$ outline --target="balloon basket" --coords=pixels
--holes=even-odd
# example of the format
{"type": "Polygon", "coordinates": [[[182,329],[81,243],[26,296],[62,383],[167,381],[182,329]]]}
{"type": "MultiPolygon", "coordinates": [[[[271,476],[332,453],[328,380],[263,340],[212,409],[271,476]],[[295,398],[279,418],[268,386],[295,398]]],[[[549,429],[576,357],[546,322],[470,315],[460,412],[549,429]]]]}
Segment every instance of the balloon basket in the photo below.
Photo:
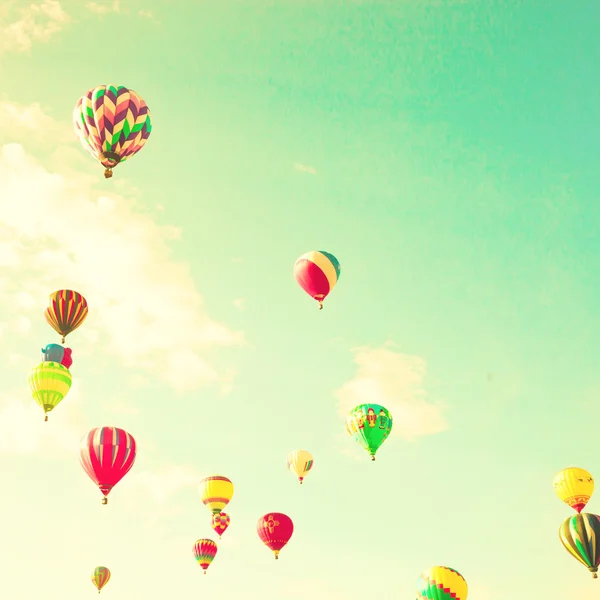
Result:
{"type": "Polygon", "coordinates": [[[46,423],[48,420],[48,416],[46,413],[44,420],[46,423]]]}
{"type": "Polygon", "coordinates": [[[108,501],[108,500],[105,496],[102,500],[102,504],[105,505],[107,505],[108,501]]]}

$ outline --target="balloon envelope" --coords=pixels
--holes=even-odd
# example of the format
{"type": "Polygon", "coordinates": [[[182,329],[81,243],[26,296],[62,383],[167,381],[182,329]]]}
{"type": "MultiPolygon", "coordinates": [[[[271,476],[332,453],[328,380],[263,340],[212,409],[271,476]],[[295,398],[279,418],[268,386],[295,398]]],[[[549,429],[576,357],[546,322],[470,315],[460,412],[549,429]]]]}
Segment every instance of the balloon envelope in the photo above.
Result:
{"type": "Polygon", "coordinates": [[[80,326],[86,318],[88,313],[88,305],[86,300],[80,293],[70,290],[57,290],[49,296],[49,306],[45,310],[44,315],[47,322],[54,330],[62,336],[62,343],[65,344],[65,337],[80,326]]]}
{"type": "Polygon", "coordinates": [[[134,464],[136,456],[136,443],[134,438],[124,430],[116,427],[101,427],[90,430],[87,435],[82,438],[80,446],[80,461],[84,470],[104,495],[103,504],[107,504],[107,496],[116,484],[127,474],[134,464]]]}
{"type": "Polygon", "coordinates": [[[594,491],[594,481],[590,473],[584,469],[574,467],[570,467],[560,471],[554,478],[553,485],[556,495],[564,502],[580,514],[589,501],[594,491]]]}
{"type": "Polygon", "coordinates": [[[319,307],[322,308],[324,299],[330,294],[339,279],[341,268],[339,263],[336,257],[329,253],[324,251],[310,251],[298,258],[294,266],[294,275],[298,283],[306,293],[319,302],[319,307]]]}
{"type": "Polygon", "coordinates": [[[305,476],[312,468],[314,463],[312,454],[305,450],[295,450],[297,451],[290,452],[287,457],[287,463],[288,469],[297,476],[301,485],[305,476]]]}
{"type": "Polygon", "coordinates": [[[379,448],[387,438],[392,429],[393,421],[392,416],[386,408],[377,404],[362,404],[351,410],[346,419],[346,430],[370,455],[372,460],[375,460],[375,454],[379,448]]]}
{"type": "Polygon", "coordinates": [[[200,539],[195,542],[193,549],[194,556],[198,563],[204,571],[204,575],[217,554],[217,545],[213,540],[207,539],[200,539]]]}
{"type": "Polygon", "coordinates": [[[282,548],[288,543],[292,536],[294,529],[292,520],[286,515],[282,513],[273,512],[266,514],[257,521],[257,532],[259,537],[268,548],[272,550],[276,560],[282,548]]]}
{"type": "Polygon", "coordinates": [[[468,593],[468,586],[463,576],[455,570],[449,567],[441,566],[435,566],[422,573],[419,578],[417,584],[417,600],[466,600],[468,593]]]}
{"type": "Polygon", "coordinates": [[[92,582],[99,591],[107,584],[111,576],[111,572],[108,568],[101,566],[97,566],[94,570],[91,577],[92,582]]]}
{"type": "Polygon", "coordinates": [[[28,381],[33,399],[43,408],[47,421],[47,413],[51,412],[64,398],[70,389],[72,382],[72,376],[67,368],[57,362],[47,361],[49,362],[42,362],[31,370],[28,381]]]}
{"type": "Polygon", "coordinates": [[[73,113],[74,130],[83,148],[105,167],[105,178],[111,177],[113,168],[132,157],[144,147],[152,131],[151,114],[145,102],[136,92],[123,86],[104,85],[91,89],[78,100],[73,113]]]}
{"type": "Polygon", "coordinates": [[[597,572],[600,565],[600,517],[594,514],[588,513],[581,513],[568,517],[559,528],[559,539],[567,551],[593,574],[593,578],[598,578],[597,572]]]}
{"type": "Polygon", "coordinates": [[[215,514],[219,514],[231,500],[234,493],[234,487],[232,483],[228,478],[221,475],[214,475],[202,479],[198,489],[201,499],[204,505],[215,514]]]}
{"type": "Polygon", "coordinates": [[[215,532],[221,537],[230,525],[230,519],[229,515],[221,511],[220,513],[212,515],[212,527],[215,532]]]}

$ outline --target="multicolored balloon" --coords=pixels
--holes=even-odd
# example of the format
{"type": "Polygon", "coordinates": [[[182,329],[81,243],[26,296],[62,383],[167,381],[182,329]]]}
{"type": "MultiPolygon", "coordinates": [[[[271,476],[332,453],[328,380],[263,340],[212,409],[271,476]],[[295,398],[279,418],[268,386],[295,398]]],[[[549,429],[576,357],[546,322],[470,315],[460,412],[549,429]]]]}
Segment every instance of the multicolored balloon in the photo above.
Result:
{"type": "Polygon", "coordinates": [[[58,362],[49,361],[41,363],[32,369],[28,378],[28,381],[33,399],[43,408],[45,416],[45,421],[48,421],[48,413],[52,411],[64,398],[70,389],[72,384],[72,377],[70,371],[58,362]]]}
{"type": "Polygon", "coordinates": [[[311,453],[305,450],[295,450],[297,451],[290,452],[287,457],[287,464],[288,470],[296,475],[301,485],[305,476],[312,468],[314,463],[313,457],[311,453]]]}
{"type": "Polygon", "coordinates": [[[559,528],[559,538],[566,550],[592,573],[594,579],[598,578],[598,568],[600,565],[600,516],[589,513],[581,513],[567,518],[559,528]]]}
{"type": "Polygon", "coordinates": [[[100,427],[91,430],[81,441],[80,448],[80,461],[83,468],[92,481],[98,486],[103,495],[102,504],[107,504],[107,497],[115,485],[127,474],[134,464],[136,456],[136,443],[134,438],[124,430],[116,427],[100,427]]]}
{"type": "Polygon", "coordinates": [[[41,349],[42,355],[42,360],[46,362],[57,362],[69,369],[73,362],[71,354],[72,354],[72,350],[59,344],[48,344],[46,347],[41,349]]]}
{"type": "Polygon", "coordinates": [[[420,574],[417,584],[417,600],[466,600],[468,593],[468,586],[463,576],[455,570],[451,568],[443,566],[435,566],[420,574]]]}
{"type": "Polygon", "coordinates": [[[234,487],[231,481],[226,477],[218,475],[202,478],[198,489],[201,499],[204,505],[215,514],[219,514],[232,499],[234,492],[234,487]]]}
{"type": "Polygon", "coordinates": [[[80,326],[84,321],[88,314],[88,305],[86,300],[80,293],[70,290],[59,290],[51,294],[49,298],[49,306],[45,310],[45,318],[48,323],[58,334],[62,336],[62,344],[65,344],[65,337],[80,326]]]}
{"type": "Polygon", "coordinates": [[[108,178],[112,177],[112,171],[118,164],[126,161],[144,147],[152,131],[151,114],[144,100],[135,92],[123,86],[103,85],[90,90],[79,99],[73,112],[73,121],[75,132],[84,149],[101,163],[105,168],[104,177],[108,178]]]}
{"type": "Polygon", "coordinates": [[[392,429],[393,421],[392,416],[386,408],[377,404],[362,404],[351,410],[346,419],[346,430],[363,448],[369,452],[372,461],[374,461],[376,452],[387,438],[392,429]]]}
{"type": "Polygon", "coordinates": [[[213,561],[217,553],[217,545],[213,540],[207,539],[199,539],[194,543],[193,551],[195,558],[200,566],[203,570],[205,575],[208,568],[213,561]]]}
{"type": "Polygon", "coordinates": [[[555,477],[553,483],[554,490],[558,497],[577,512],[580,513],[588,503],[594,491],[594,481],[590,473],[584,469],[574,467],[570,467],[560,471],[555,477]]]}
{"type": "Polygon", "coordinates": [[[102,589],[108,582],[110,580],[111,574],[110,570],[108,568],[101,566],[97,566],[94,570],[91,576],[92,582],[98,590],[98,594],[102,589]]]}
{"type": "Polygon", "coordinates": [[[257,521],[257,532],[259,537],[266,546],[274,553],[275,559],[277,559],[282,548],[288,543],[292,536],[294,529],[292,521],[286,514],[274,512],[266,514],[257,521]]]}
{"type": "Polygon", "coordinates": [[[298,258],[294,266],[294,274],[297,281],[304,291],[319,303],[319,309],[323,309],[323,302],[333,289],[339,279],[341,268],[339,263],[335,256],[325,251],[310,251],[298,258]]]}
{"type": "Polygon", "coordinates": [[[230,518],[228,514],[221,511],[220,513],[212,515],[212,528],[219,536],[220,539],[222,535],[226,531],[230,524],[230,518]]]}

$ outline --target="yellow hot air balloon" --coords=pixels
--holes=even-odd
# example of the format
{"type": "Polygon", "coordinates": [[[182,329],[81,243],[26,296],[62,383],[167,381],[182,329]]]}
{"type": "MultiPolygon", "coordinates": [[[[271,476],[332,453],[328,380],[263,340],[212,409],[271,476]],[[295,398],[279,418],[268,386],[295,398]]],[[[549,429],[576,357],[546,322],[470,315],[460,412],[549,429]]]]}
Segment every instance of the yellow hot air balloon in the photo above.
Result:
{"type": "Polygon", "coordinates": [[[287,457],[287,463],[288,469],[298,477],[300,484],[302,484],[304,477],[313,467],[313,457],[311,453],[305,450],[295,450],[297,451],[290,452],[287,457]]]}
{"type": "Polygon", "coordinates": [[[198,489],[202,501],[205,506],[215,514],[219,514],[222,511],[232,498],[234,493],[234,487],[231,481],[226,477],[219,475],[214,475],[202,479],[198,489]]]}
{"type": "Polygon", "coordinates": [[[594,481],[591,475],[587,470],[575,467],[569,467],[561,471],[555,476],[553,484],[555,492],[559,498],[577,512],[580,513],[589,501],[594,491],[594,481]]]}
{"type": "Polygon", "coordinates": [[[70,389],[72,382],[72,377],[70,371],[60,363],[48,361],[41,363],[33,368],[29,376],[28,381],[34,400],[43,408],[45,415],[45,421],[48,421],[48,413],[54,409],[64,398],[70,389]]]}
{"type": "Polygon", "coordinates": [[[448,600],[451,598],[457,600],[467,600],[468,592],[468,586],[463,576],[457,570],[444,566],[435,566],[420,574],[417,584],[417,600],[448,600]]]}

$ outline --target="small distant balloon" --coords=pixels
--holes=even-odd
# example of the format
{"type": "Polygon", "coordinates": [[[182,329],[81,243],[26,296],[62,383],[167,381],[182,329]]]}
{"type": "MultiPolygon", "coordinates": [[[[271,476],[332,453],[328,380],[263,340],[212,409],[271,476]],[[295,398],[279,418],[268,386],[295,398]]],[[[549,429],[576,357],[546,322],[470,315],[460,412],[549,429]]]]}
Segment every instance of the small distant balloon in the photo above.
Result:
{"type": "Polygon", "coordinates": [[[92,582],[98,590],[98,594],[102,589],[108,582],[110,580],[111,574],[110,570],[107,567],[99,566],[94,569],[91,578],[92,582]]]}
{"type": "Polygon", "coordinates": [[[288,543],[292,536],[294,529],[292,520],[286,514],[274,512],[266,514],[260,518],[257,523],[257,533],[262,542],[274,553],[275,559],[278,559],[281,549],[288,543]]]}
{"type": "Polygon", "coordinates": [[[220,539],[230,525],[230,519],[229,515],[221,511],[220,513],[212,515],[212,528],[219,536],[220,539]]]}
{"type": "Polygon", "coordinates": [[[462,575],[452,568],[443,566],[435,566],[420,574],[417,584],[417,600],[467,600],[468,592],[468,587],[466,581],[462,575]]]}
{"type": "Polygon", "coordinates": [[[305,450],[295,450],[297,451],[290,452],[287,457],[287,462],[288,470],[294,474],[295,474],[301,485],[303,480],[307,473],[312,469],[314,462],[312,454],[305,450]]]}
{"type": "Polygon", "coordinates": [[[294,266],[294,275],[298,283],[306,293],[319,303],[319,309],[323,309],[323,303],[325,299],[331,292],[339,279],[341,270],[340,264],[336,257],[329,253],[324,251],[310,251],[298,258],[294,266]]]}
{"type": "Polygon", "coordinates": [[[205,575],[208,568],[213,561],[217,553],[217,545],[213,540],[207,539],[200,539],[195,542],[193,549],[194,556],[200,566],[203,570],[205,575]]]}
{"type": "Polygon", "coordinates": [[[62,336],[62,344],[65,344],[65,337],[80,326],[86,318],[88,313],[88,305],[86,299],[79,293],[72,290],[63,289],[50,294],[49,301],[49,306],[45,310],[44,315],[47,322],[58,334],[62,336]]]}

